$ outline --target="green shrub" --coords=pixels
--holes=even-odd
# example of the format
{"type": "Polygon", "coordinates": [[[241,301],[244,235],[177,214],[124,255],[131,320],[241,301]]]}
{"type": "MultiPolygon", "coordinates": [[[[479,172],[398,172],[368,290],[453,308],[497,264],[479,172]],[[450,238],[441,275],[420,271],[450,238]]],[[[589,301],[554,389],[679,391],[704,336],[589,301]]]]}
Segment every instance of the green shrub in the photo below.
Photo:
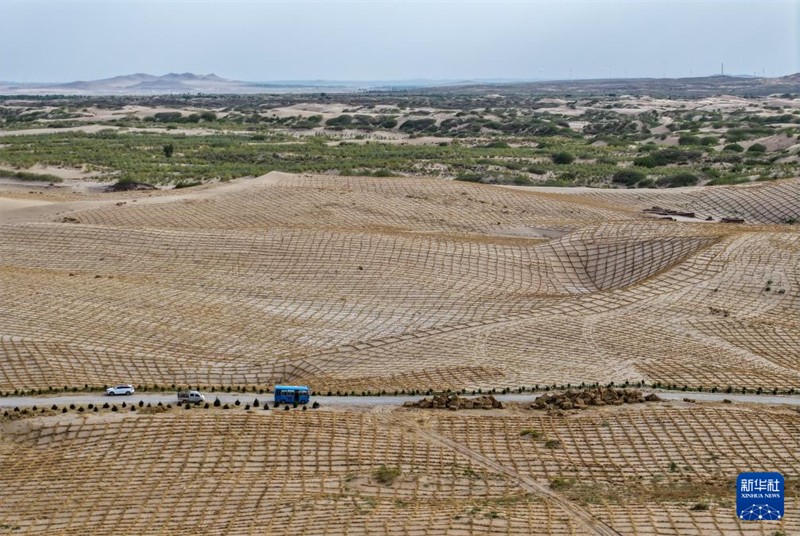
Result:
{"type": "Polygon", "coordinates": [[[407,120],[401,124],[399,128],[400,130],[408,133],[417,132],[421,132],[429,129],[433,130],[435,126],[436,120],[431,118],[424,118],[422,119],[413,120],[411,119],[407,120]]]}
{"type": "Polygon", "coordinates": [[[737,164],[742,162],[742,158],[739,154],[731,153],[724,153],[715,158],[716,162],[724,163],[737,164]]]}
{"type": "Polygon", "coordinates": [[[646,156],[635,158],[633,162],[635,166],[640,167],[650,168],[654,168],[658,166],[657,161],[650,155],[646,156]]]}
{"type": "Polygon", "coordinates": [[[699,159],[703,154],[699,151],[682,150],[673,148],[668,148],[654,152],[649,155],[634,159],[634,166],[651,168],[670,164],[685,163],[699,159]]]}
{"type": "Polygon", "coordinates": [[[678,471],[679,470],[677,462],[671,461],[669,465],[669,471],[673,473],[678,471]]]}
{"type": "Polygon", "coordinates": [[[551,156],[552,161],[556,164],[561,165],[565,165],[574,162],[575,158],[572,154],[564,151],[553,153],[551,156]]]}
{"type": "Polygon", "coordinates": [[[401,473],[400,467],[390,467],[382,465],[373,471],[373,477],[375,481],[381,484],[387,485],[391,485],[401,473]]]}
{"type": "Polygon", "coordinates": [[[0,177],[9,178],[25,181],[41,181],[45,182],[58,183],[62,182],[61,178],[54,175],[28,172],[22,171],[13,171],[5,169],[0,169],[0,177]]]}
{"type": "Polygon", "coordinates": [[[725,176],[721,176],[714,179],[708,183],[709,186],[728,185],[740,184],[750,182],[747,177],[738,176],[734,175],[727,175],[725,176]]]}
{"type": "Polygon", "coordinates": [[[326,120],[326,126],[337,128],[345,128],[351,126],[353,121],[353,116],[346,114],[333,118],[326,120]]]}
{"type": "Polygon", "coordinates": [[[761,154],[765,153],[767,151],[767,147],[765,145],[758,143],[751,145],[747,150],[748,153],[761,154]]]}
{"type": "Polygon", "coordinates": [[[701,145],[706,146],[710,146],[717,145],[719,142],[719,138],[715,136],[706,136],[698,139],[698,143],[701,145]]]}
{"type": "Polygon", "coordinates": [[[482,182],[482,174],[476,173],[461,173],[456,176],[456,180],[470,182],[482,182]]]}
{"type": "Polygon", "coordinates": [[[395,128],[398,124],[398,122],[395,118],[391,117],[386,118],[381,121],[380,125],[381,127],[387,129],[391,129],[395,128]]]}
{"type": "Polygon", "coordinates": [[[566,489],[572,487],[575,483],[575,479],[557,477],[550,480],[550,485],[551,489],[556,490],[561,490],[566,489]]]}
{"type": "Polygon", "coordinates": [[[153,116],[155,121],[160,122],[174,122],[178,121],[182,118],[182,114],[179,112],[159,112],[153,116]]]}
{"type": "Polygon", "coordinates": [[[614,183],[623,184],[630,187],[636,184],[645,179],[644,173],[634,170],[626,170],[617,171],[612,177],[612,180],[614,183]]]}
{"type": "Polygon", "coordinates": [[[511,147],[506,142],[502,141],[493,141],[483,146],[485,148],[501,148],[501,149],[505,148],[506,149],[511,147]]]}
{"type": "Polygon", "coordinates": [[[688,186],[696,185],[699,181],[698,177],[690,173],[681,173],[672,175],[659,178],[656,182],[656,186],[670,188],[688,186]]]}
{"type": "Polygon", "coordinates": [[[744,151],[744,149],[740,144],[736,143],[730,143],[726,145],[725,145],[723,149],[723,151],[730,152],[734,152],[739,153],[744,151]]]}

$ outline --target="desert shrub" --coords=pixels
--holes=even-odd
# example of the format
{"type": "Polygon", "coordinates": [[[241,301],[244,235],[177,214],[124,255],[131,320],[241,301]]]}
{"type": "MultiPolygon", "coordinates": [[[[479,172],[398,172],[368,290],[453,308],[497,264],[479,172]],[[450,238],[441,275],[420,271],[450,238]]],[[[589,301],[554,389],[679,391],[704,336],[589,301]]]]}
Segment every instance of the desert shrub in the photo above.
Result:
{"type": "Polygon", "coordinates": [[[719,138],[715,136],[705,136],[698,139],[699,146],[700,145],[707,146],[711,146],[715,145],[719,143],[719,138]]]}
{"type": "Polygon", "coordinates": [[[390,467],[382,465],[373,471],[373,477],[375,481],[381,484],[387,485],[391,485],[401,473],[400,467],[390,467]]]}
{"type": "Polygon", "coordinates": [[[561,448],[562,444],[559,440],[551,439],[545,442],[544,446],[549,449],[554,449],[561,448]]]}
{"type": "Polygon", "coordinates": [[[501,141],[493,141],[483,146],[485,148],[510,148],[510,147],[507,142],[501,141]]]}
{"type": "Polygon", "coordinates": [[[575,479],[557,477],[550,480],[550,485],[551,489],[557,490],[561,490],[566,489],[572,487],[575,483],[575,479]]]}
{"type": "Polygon", "coordinates": [[[702,153],[698,151],[683,150],[672,148],[668,148],[654,152],[649,155],[634,159],[634,165],[636,166],[649,168],[671,164],[685,163],[696,160],[702,156],[702,153]]]}
{"type": "Polygon", "coordinates": [[[425,118],[421,119],[409,119],[402,123],[399,128],[401,131],[409,133],[416,132],[421,132],[430,129],[435,126],[436,120],[432,118],[425,118]]]}
{"type": "Polygon", "coordinates": [[[395,118],[391,117],[387,117],[381,121],[380,125],[382,128],[389,129],[395,128],[398,124],[398,122],[395,118]]]}
{"type": "Polygon", "coordinates": [[[740,176],[732,175],[726,175],[715,178],[707,184],[711,186],[726,185],[731,185],[745,183],[750,182],[748,178],[740,176]]]}
{"type": "Polygon", "coordinates": [[[648,156],[639,157],[634,159],[634,165],[638,167],[652,168],[657,167],[656,161],[653,157],[648,155],[648,156]]]}
{"type": "Polygon", "coordinates": [[[153,118],[156,122],[173,122],[180,121],[183,115],[179,112],[159,112],[154,115],[153,118]]]}
{"type": "Polygon", "coordinates": [[[353,122],[353,116],[346,114],[333,118],[326,120],[326,126],[336,128],[345,128],[351,126],[353,122]]]}
{"type": "Polygon", "coordinates": [[[724,153],[715,158],[716,162],[724,163],[737,164],[742,162],[742,158],[739,154],[733,153],[724,153]]]}
{"type": "Polygon", "coordinates": [[[634,185],[645,179],[644,173],[634,170],[622,170],[615,173],[612,177],[612,181],[615,183],[624,184],[629,187],[634,185]]]}
{"type": "Polygon", "coordinates": [[[696,185],[699,181],[698,177],[690,173],[680,173],[678,174],[662,177],[657,180],[655,184],[660,187],[670,188],[688,186],[696,185]]]}
{"type": "Polygon", "coordinates": [[[575,158],[573,155],[565,151],[560,151],[551,155],[551,159],[555,164],[564,165],[574,162],[575,158]]]}
{"type": "Polygon", "coordinates": [[[456,176],[456,180],[470,182],[481,182],[482,174],[478,173],[461,173],[456,176]]]}
{"type": "Polygon", "coordinates": [[[45,182],[58,183],[62,182],[61,178],[54,175],[28,172],[22,171],[15,171],[3,169],[0,169],[0,177],[15,179],[23,181],[41,181],[45,182]]]}
{"type": "Polygon", "coordinates": [[[751,145],[747,150],[748,153],[761,154],[765,153],[767,151],[767,147],[765,145],[758,143],[751,145]]]}
{"type": "Polygon", "coordinates": [[[533,439],[539,439],[544,435],[541,431],[533,429],[525,429],[520,432],[520,436],[523,437],[530,437],[533,439]]]}
{"type": "Polygon", "coordinates": [[[744,149],[740,144],[736,143],[729,143],[723,147],[723,151],[730,152],[734,152],[739,153],[744,151],[744,149]]]}

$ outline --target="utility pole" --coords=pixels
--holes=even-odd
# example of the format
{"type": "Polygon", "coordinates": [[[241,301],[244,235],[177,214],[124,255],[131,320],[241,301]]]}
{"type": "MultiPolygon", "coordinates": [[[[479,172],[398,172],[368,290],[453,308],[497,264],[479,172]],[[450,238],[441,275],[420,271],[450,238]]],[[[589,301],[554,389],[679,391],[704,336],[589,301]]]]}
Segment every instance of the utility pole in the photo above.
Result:
{"type": "Polygon", "coordinates": [[[724,62],[722,62],[721,65],[721,76],[724,76],[724,62]]]}

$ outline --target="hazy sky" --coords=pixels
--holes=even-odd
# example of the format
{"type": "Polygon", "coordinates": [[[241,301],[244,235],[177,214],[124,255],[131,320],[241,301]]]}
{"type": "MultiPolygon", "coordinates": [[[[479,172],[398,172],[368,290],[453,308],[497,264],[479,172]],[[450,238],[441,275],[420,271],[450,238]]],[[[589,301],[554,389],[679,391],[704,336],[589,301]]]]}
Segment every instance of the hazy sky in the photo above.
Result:
{"type": "Polygon", "coordinates": [[[137,72],[156,74],[175,72],[214,73],[227,78],[255,81],[313,79],[358,80],[394,79],[563,78],[694,76],[717,73],[724,61],[726,74],[784,75],[800,71],[800,1],[507,1],[305,1],[138,1],[124,0],[73,1],[0,0],[0,80],[29,82],[87,80],[137,72]]]}

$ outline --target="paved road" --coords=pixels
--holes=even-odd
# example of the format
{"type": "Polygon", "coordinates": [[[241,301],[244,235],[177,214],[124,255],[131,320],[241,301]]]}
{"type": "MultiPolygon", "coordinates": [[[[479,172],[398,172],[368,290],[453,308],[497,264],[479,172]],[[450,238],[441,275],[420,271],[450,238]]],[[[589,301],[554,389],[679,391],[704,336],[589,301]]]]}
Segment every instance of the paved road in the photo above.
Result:
{"type": "MultiPolygon", "coordinates": [[[[131,396],[121,396],[111,397],[98,394],[62,394],[43,396],[24,396],[0,397],[0,407],[18,407],[43,406],[48,407],[54,404],[61,406],[72,404],[79,405],[128,402],[138,403],[141,399],[144,403],[158,404],[177,403],[176,395],[171,393],[137,393],[131,396]]],[[[644,393],[655,392],[664,400],[680,400],[687,398],[700,402],[707,401],[721,401],[726,399],[739,403],[750,403],[772,405],[787,405],[800,407],[800,396],[710,393],[642,390],[644,393]]],[[[313,396],[311,401],[317,401],[323,406],[352,407],[370,407],[391,405],[400,406],[405,402],[419,400],[422,396],[313,396]]],[[[243,404],[252,403],[257,398],[261,403],[272,400],[272,394],[236,393],[206,393],[206,401],[210,403],[218,396],[223,403],[233,404],[237,399],[243,404]]],[[[496,395],[496,398],[502,401],[523,403],[532,401],[543,393],[496,395]]]]}

